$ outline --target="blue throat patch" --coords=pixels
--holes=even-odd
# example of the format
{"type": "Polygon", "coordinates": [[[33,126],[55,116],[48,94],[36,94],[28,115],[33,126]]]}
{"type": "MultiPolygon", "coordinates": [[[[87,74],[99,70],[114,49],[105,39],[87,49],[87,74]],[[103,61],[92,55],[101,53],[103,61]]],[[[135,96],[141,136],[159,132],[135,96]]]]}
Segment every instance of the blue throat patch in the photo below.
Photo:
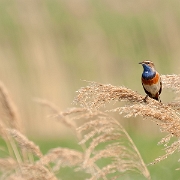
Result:
{"type": "Polygon", "coordinates": [[[153,79],[151,78],[155,77],[156,73],[156,71],[154,71],[151,69],[152,68],[145,64],[142,64],[143,66],[144,72],[143,70],[142,76],[143,78],[148,80],[149,79],[153,79]]]}

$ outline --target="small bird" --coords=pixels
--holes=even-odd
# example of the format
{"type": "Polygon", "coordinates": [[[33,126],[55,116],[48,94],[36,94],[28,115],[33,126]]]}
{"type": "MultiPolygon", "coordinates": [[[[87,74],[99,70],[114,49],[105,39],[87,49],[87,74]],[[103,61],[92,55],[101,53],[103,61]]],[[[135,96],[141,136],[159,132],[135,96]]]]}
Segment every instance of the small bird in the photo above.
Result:
{"type": "Polygon", "coordinates": [[[160,97],[160,96],[162,89],[162,83],[161,78],[159,74],[155,69],[154,63],[152,61],[146,60],[145,61],[138,63],[141,64],[143,66],[143,70],[142,77],[141,79],[143,88],[147,95],[146,96],[144,99],[145,102],[148,96],[154,99],[160,102],[161,102],[160,97]]]}

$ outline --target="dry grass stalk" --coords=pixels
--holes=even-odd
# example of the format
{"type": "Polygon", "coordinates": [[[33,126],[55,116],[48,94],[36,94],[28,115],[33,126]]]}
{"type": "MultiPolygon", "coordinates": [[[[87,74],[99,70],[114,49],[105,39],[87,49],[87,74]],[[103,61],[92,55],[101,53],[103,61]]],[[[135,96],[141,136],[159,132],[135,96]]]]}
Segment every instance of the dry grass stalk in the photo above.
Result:
{"type": "MultiPolygon", "coordinates": [[[[121,161],[121,166],[114,167],[113,171],[109,170],[105,171],[101,173],[109,164],[103,167],[96,171],[96,173],[92,173],[92,179],[96,179],[96,175],[100,173],[100,177],[104,179],[107,178],[108,174],[112,174],[112,176],[115,176],[115,171],[120,173],[126,171],[123,167],[129,167],[126,169],[139,172],[143,174],[147,179],[150,179],[150,175],[137,149],[129,136],[122,126],[121,126],[119,122],[114,119],[106,114],[99,111],[92,111],[96,114],[93,118],[86,122],[77,129],[78,132],[84,134],[83,138],[80,142],[80,144],[87,144],[87,148],[85,152],[83,163],[83,168],[88,169],[88,168],[93,169],[95,164],[100,160],[108,158],[111,158],[111,164],[119,164],[121,161]],[[97,147],[99,149],[100,145],[106,146],[101,149],[97,151],[97,147]],[[131,165],[128,163],[131,159],[131,165]]],[[[90,110],[89,113],[93,113],[90,110]]]]}
{"type": "Polygon", "coordinates": [[[6,139],[6,129],[3,123],[1,121],[0,124],[0,136],[5,139],[6,139]]]}
{"type": "Polygon", "coordinates": [[[8,131],[11,137],[14,138],[14,139],[17,143],[21,149],[22,150],[27,150],[25,151],[30,152],[32,153],[38,157],[42,157],[42,154],[38,146],[36,145],[31,141],[26,138],[28,137],[26,137],[21,133],[18,131],[14,129],[8,129],[8,131]]]}
{"type": "Polygon", "coordinates": [[[109,110],[114,112],[118,111],[121,114],[125,114],[125,117],[130,118],[128,117],[135,116],[141,116],[144,118],[151,118],[151,120],[155,120],[160,127],[162,131],[165,131],[170,133],[177,137],[179,137],[180,135],[180,119],[177,113],[171,108],[165,105],[163,105],[153,106],[152,103],[149,103],[145,104],[137,104],[131,105],[124,107],[119,107],[112,110],[109,110]]]}
{"type": "Polygon", "coordinates": [[[36,165],[29,164],[31,165],[27,164],[26,166],[26,164],[22,166],[21,171],[22,177],[26,178],[28,180],[34,179],[39,180],[57,180],[57,179],[54,174],[53,174],[46,168],[44,166],[38,165],[34,164],[36,165]]]}
{"type": "Polygon", "coordinates": [[[11,179],[13,180],[19,178],[19,179],[28,180],[34,180],[32,179],[39,180],[57,180],[57,179],[54,174],[49,171],[46,167],[40,165],[32,164],[22,164],[21,167],[22,168],[15,173],[17,174],[13,174],[8,177],[7,180],[11,179]]]}
{"type": "Polygon", "coordinates": [[[174,75],[161,75],[162,82],[163,84],[163,88],[166,88],[174,90],[177,94],[178,93],[180,92],[180,75],[172,74],[174,75]]]}
{"type": "Polygon", "coordinates": [[[14,154],[17,154],[18,157],[18,154],[14,151],[16,148],[14,150],[14,144],[13,140],[9,137],[7,130],[8,129],[4,127],[6,126],[1,122],[0,123],[0,135],[4,140],[6,144],[9,154],[10,157],[14,157],[14,154]]]}
{"type": "MultiPolygon", "coordinates": [[[[89,115],[86,117],[86,112],[87,110],[83,108],[76,108],[78,107],[73,108],[69,108],[66,112],[62,112],[58,110],[58,107],[54,104],[46,100],[38,99],[36,99],[36,101],[44,106],[48,107],[53,113],[54,114],[50,116],[57,119],[58,119],[59,122],[68,127],[73,131],[76,136],[78,141],[81,139],[81,134],[76,131],[77,125],[75,121],[75,120],[79,119],[84,118],[86,118],[84,117],[89,118],[89,115]]],[[[82,145],[82,149],[85,149],[85,147],[86,146],[82,145]]]]}
{"type": "MultiPolygon", "coordinates": [[[[21,128],[20,123],[21,125],[19,115],[17,111],[17,109],[9,95],[8,91],[4,84],[1,81],[0,84],[0,101],[1,115],[3,114],[5,119],[7,120],[8,126],[9,127],[16,129],[21,130],[22,126],[21,128]]],[[[1,118],[2,120],[2,117],[1,118]]]]}
{"type": "Polygon", "coordinates": [[[1,158],[0,161],[0,170],[1,172],[4,171],[15,169],[17,167],[17,163],[13,158],[7,157],[9,158],[1,158]]]}
{"type": "MultiPolygon", "coordinates": [[[[82,107],[86,107],[92,111],[96,110],[104,106],[112,101],[118,102],[119,101],[125,101],[128,103],[125,105],[121,105],[120,107],[109,110],[114,112],[118,111],[121,114],[125,114],[125,117],[137,116],[137,115],[141,116],[146,119],[148,118],[156,122],[160,127],[161,131],[165,131],[171,134],[161,140],[160,143],[165,143],[166,149],[166,154],[161,157],[156,159],[153,163],[159,162],[175,151],[179,149],[179,142],[177,141],[168,146],[166,145],[170,140],[172,136],[180,137],[180,119],[178,111],[179,109],[179,103],[175,103],[163,104],[156,101],[150,98],[149,97],[146,103],[143,101],[144,97],[133,91],[127,88],[123,87],[116,87],[109,84],[105,85],[93,82],[92,81],[89,85],[80,89],[76,98],[75,97],[75,102],[80,104],[82,107]]],[[[174,89],[176,93],[180,92],[180,75],[163,75],[162,78],[164,88],[169,88],[174,89]]],[[[90,133],[89,136],[93,136],[93,132],[90,133]]]]}
{"type": "MultiPolygon", "coordinates": [[[[52,165],[53,172],[59,171],[62,167],[66,166],[82,170],[91,175],[91,180],[100,179],[106,180],[110,177],[114,180],[129,170],[141,173],[146,179],[150,179],[150,174],[139,152],[131,139],[120,123],[105,113],[99,110],[99,108],[104,107],[107,103],[114,102],[123,101],[127,102],[117,108],[113,108],[107,111],[118,112],[126,117],[141,116],[146,119],[148,118],[156,122],[160,127],[161,131],[165,131],[170,133],[160,141],[159,144],[164,144],[165,148],[165,155],[157,158],[150,164],[154,164],[166,158],[180,149],[180,141],[176,140],[170,144],[171,137],[175,136],[179,139],[180,135],[180,119],[178,111],[179,103],[175,103],[163,104],[149,98],[146,103],[143,100],[144,97],[132,90],[125,87],[118,87],[110,85],[105,85],[92,82],[86,87],[82,88],[77,92],[79,93],[75,99],[75,102],[80,104],[82,108],[71,108],[64,112],[60,112],[55,105],[45,100],[38,100],[38,102],[50,108],[53,113],[52,117],[56,117],[62,123],[73,130],[79,139],[79,143],[83,148],[83,152],[66,148],[60,148],[60,147],[50,150],[47,154],[43,156],[38,146],[37,146],[16,129],[8,128],[4,127],[3,123],[0,123],[0,135],[7,141],[8,141],[14,152],[15,156],[11,156],[0,160],[0,168],[3,172],[2,176],[4,180],[26,179],[27,180],[35,179],[42,180],[50,179],[55,180],[57,179],[54,174],[47,169],[47,166],[52,165]],[[25,161],[21,158],[24,151],[28,153],[30,152],[40,158],[37,162],[25,161]],[[108,163],[104,163],[102,167],[97,165],[99,161],[105,160],[108,159],[108,163]],[[9,174],[8,170],[12,171],[9,174]],[[21,151],[19,152],[19,147],[21,151]]],[[[178,84],[180,78],[176,75],[164,75],[162,78],[165,88],[172,88],[178,93],[180,92],[180,88],[178,84]]],[[[14,118],[13,115],[8,117],[14,118]]]]}
{"type": "Polygon", "coordinates": [[[74,101],[75,103],[79,103],[82,107],[89,109],[97,109],[112,101],[120,101],[124,100],[132,102],[138,102],[136,103],[142,102],[143,98],[143,96],[142,96],[128,88],[124,87],[118,87],[108,84],[105,85],[94,82],[90,82],[90,83],[88,86],[84,87],[77,91],[78,94],[74,101]]]}
{"type": "Polygon", "coordinates": [[[168,135],[161,139],[162,140],[158,142],[158,145],[164,144],[164,146],[167,146],[170,140],[173,136],[172,134],[168,134],[168,135]]]}
{"type": "MultiPolygon", "coordinates": [[[[49,165],[47,164],[51,163],[58,164],[58,165],[63,166],[70,166],[68,167],[79,165],[82,163],[83,159],[83,154],[81,152],[74,150],[66,148],[59,148],[52,149],[37,162],[37,164],[49,165]]],[[[60,169],[56,167],[56,171],[60,169]]]]}
{"type": "MultiPolygon", "coordinates": [[[[93,177],[103,169],[97,166],[97,161],[102,159],[111,158],[113,163],[121,161],[121,166],[113,170],[120,173],[126,170],[120,168],[130,167],[126,169],[137,171],[141,173],[148,179],[150,179],[150,175],[137,149],[132,141],[128,135],[119,123],[119,122],[108,116],[107,114],[97,110],[93,109],[90,110],[83,107],[84,108],[72,108],[65,112],[61,112],[61,116],[68,119],[72,121],[74,120],[77,124],[83,120],[83,124],[80,125],[76,130],[76,134],[78,137],[79,133],[82,137],[79,143],[81,145],[85,145],[83,154],[79,152],[72,150],[61,148],[57,148],[51,151],[46,155],[40,159],[39,163],[45,165],[51,162],[55,163],[54,169],[57,170],[61,167],[65,165],[71,166],[76,164],[80,169],[84,169],[88,173],[90,173],[93,177]],[[106,149],[97,150],[99,147],[99,145],[104,145],[106,149]],[[133,161],[131,161],[132,166],[129,163],[132,155],[134,156],[133,160],[135,165],[133,165],[133,161]],[[78,159],[72,165],[73,158],[78,159]],[[123,145],[123,141],[128,142],[123,145]],[[114,142],[122,142],[122,144],[116,143],[114,142]],[[107,143],[111,145],[106,145],[105,144],[107,143]]],[[[104,179],[107,179],[108,174],[112,173],[115,178],[115,173],[108,171],[100,176],[104,179]]],[[[46,101],[42,102],[51,108],[55,106],[46,101]]],[[[56,111],[52,111],[58,114],[57,107],[56,111]]],[[[61,121],[62,123],[65,121],[61,121]]]]}
{"type": "MultiPolygon", "coordinates": [[[[46,100],[39,99],[35,99],[35,101],[51,109],[54,114],[53,117],[55,117],[63,124],[70,128],[74,131],[76,128],[76,124],[72,121],[66,117],[65,117],[67,113],[71,114],[71,112],[65,113],[64,113],[60,111],[59,110],[57,106],[50,102],[46,100]]],[[[77,112],[76,111],[74,108],[73,111],[77,112]]],[[[77,111],[79,111],[79,107],[78,109],[77,111]]]]}
{"type": "Polygon", "coordinates": [[[83,107],[84,104],[92,109],[94,108],[97,109],[112,101],[122,101],[126,100],[130,103],[125,106],[116,108],[110,111],[118,111],[121,113],[125,113],[127,118],[128,117],[135,116],[139,115],[145,118],[150,117],[159,120],[159,124],[162,128],[178,137],[180,136],[180,119],[178,114],[171,106],[160,103],[154,100],[149,98],[147,103],[144,103],[143,99],[144,97],[133,91],[124,87],[117,87],[110,85],[105,85],[92,82],[91,84],[86,87],[82,88],[78,91],[79,93],[75,99],[75,102],[79,102],[83,107]]]}
{"type": "Polygon", "coordinates": [[[151,163],[149,164],[151,165],[155,164],[167,158],[168,156],[173,154],[176,150],[179,151],[180,149],[180,141],[178,140],[176,141],[169,146],[166,147],[165,150],[166,153],[163,155],[157,158],[151,163]]]}
{"type": "MultiPolygon", "coordinates": [[[[104,167],[102,169],[89,179],[90,180],[102,179],[102,178],[108,174],[118,173],[116,172],[118,171],[122,173],[122,174],[127,171],[128,171],[132,168],[132,164],[134,164],[134,161],[129,161],[128,164],[126,160],[126,163],[122,161],[118,162],[120,163],[115,162],[104,167]]],[[[110,179],[115,179],[119,177],[120,176],[122,175],[118,175],[118,176],[113,177],[110,179]]],[[[135,166],[134,169],[136,168],[135,166]]]]}
{"type": "Polygon", "coordinates": [[[27,179],[20,177],[22,176],[13,175],[3,180],[25,180],[27,179]]]}

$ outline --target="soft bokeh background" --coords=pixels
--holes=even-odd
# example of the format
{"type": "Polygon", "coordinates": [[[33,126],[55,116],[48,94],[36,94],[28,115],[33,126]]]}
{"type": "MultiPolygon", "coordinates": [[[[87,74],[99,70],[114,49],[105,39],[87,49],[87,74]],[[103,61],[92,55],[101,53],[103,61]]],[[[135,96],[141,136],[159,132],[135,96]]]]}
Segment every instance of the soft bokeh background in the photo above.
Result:
{"type": "MultiPolygon", "coordinates": [[[[63,137],[65,132],[71,133],[64,126],[53,120],[46,117],[48,115],[47,111],[32,100],[36,97],[46,99],[58,105],[61,110],[65,109],[72,106],[72,102],[75,95],[75,91],[86,84],[83,80],[94,81],[116,85],[123,85],[140,93],[145,94],[141,85],[140,78],[142,71],[142,67],[137,63],[143,60],[149,59],[154,61],[158,70],[161,74],[178,74],[180,69],[180,2],[177,0],[129,0],[127,1],[119,0],[26,0],[0,0],[0,79],[7,87],[12,97],[18,108],[26,134],[32,137],[41,138],[47,137],[52,138],[63,137]]],[[[144,154],[146,153],[143,142],[148,142],[147,139],[141,141],[133,134],[141,134],[145,137],[150,138],[149,142],[153,142],[149,148],[149,152],[158,142],[154,139],[165,134],[160,135],[159,129],[153,122],[143,121],[137,118],[128,120],[118,116],[122,123],[132,135],[144,154]]],[[[164,90],[161,98],[163,102],[169,101],[173,96],[171,92],[164,90]]],[[[161,153],[154,154],[147,160],[149,161],[161,154],[161,153]]],[[[171,172],[176,168],[172,167],[171,172]]],[[[162,171],[166,170],[165,166],[162,171]]]]}

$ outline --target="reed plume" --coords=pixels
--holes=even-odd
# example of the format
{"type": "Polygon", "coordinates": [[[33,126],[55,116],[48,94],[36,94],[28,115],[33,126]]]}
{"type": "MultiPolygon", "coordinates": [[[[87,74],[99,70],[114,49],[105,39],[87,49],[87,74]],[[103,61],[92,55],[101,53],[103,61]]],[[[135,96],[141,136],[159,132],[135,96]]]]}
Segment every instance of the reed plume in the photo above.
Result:
{"type": "MultiPolygon", "coordinates": [[[[81,153],[73,150],[63,149],[59,148],[51,151],[40,160],[43,164],[47,164],[47,162],[51,161],[54,163],[58,161],[61,161],[61,164],[66,164],[72,165],[68,159],[72,159],[71,154],[73,153],[75,159],[73,165],[78,167],[79,170],[83,170],[92,176],[90,179],[107,179],[108,176],[114,177],[119,176],[123,173],[130,170],[141,173],[148,179],[150,179],[150,175],[142,158],[135,145],[128,134],[118,121],[111,117],[107,114],[101,111],[95,109],[91,110],[84,107],[80,108],[71,108],[64,112],[59,112],[56,108],[56,112],[52,117],[61,118],[63,114],[64,122],[69,121],[76,122],[76,129],[75,134],[83,151],[81,153]],[[104,160],[110,158],[111,162],[101,167],[97,165],[98,161],[104,160]],[[99,148],[102,146],[104,148],[99,148]],[[61,116],[58,116],[59,113],[61,116]]],[[[51,104],[50,103],[48,107],[54,109],[55,105],[51,104]]],[[[41,100],[43,101],[38,101],[42,104],[47,104],[47,101],[41,100]]],[[[69,123],[64,123],[68,126],[69,123]]]]}
{"type": "MultiPolygon", "coordinates": [[[[65,111],[60,111],[56,105],[46,100],[35,99],[37,102],[47,107],[51,110],[51,117],[56,119],[61,123],[65,125],[72,130],[77,139],[80,150],[58,147],[50,150],[45,154],[42,153],[39,147],[18,130],[18,126],[12,125],[1,120],[0,125],[0,135],[6,143],[6,149],[9,156],[0,158],[0,176],[2,180],[9,180],[22,179],[57,180],[56,173],[65,167],[71,168],[75,173],[84,172],[89,180],[104,179],[117,179],[125,173],[132,171],[140,174],[149,180],[151,179],[149,171],[138,150],[134,143],[119,121],[112,117],[112,112],[118,112],[121,116],[126,118],[140,116],[144,119],[154,121],[159,127],[161,132],[167,132],[166,136],[160,140],[158,144],[165,146],[165,153],[148,164],[153,165],[167,158],[175,152],[179,152],[180,146],[180,131],[179,102],[176,98],[174,102],[165,103],[161,103],[149,97],[145,103],[143,96],[132,90],[121,86],[117,87],[109,84],[102,84],[94,82],[88,82],[89,84],[77,91],[77,95],[74,101],[78,106],[70,108],[65,111]],[[106,106],[112,102],[111,106],[106,106]],[[113,106],[116,102],[116,107],[113,106]]],[[[180,91],[179,80],[179,75],[162,75],[163,88],[171,88],[178,97],[180,91]]],[[[12,115],[8,117],[14,118],[13,123],[16,118],[12,115]]],[[[9,112],[13,111],[9,105],[9,112]]]]}
{"type": "MultiPolygon", "coordinates": [[[[127,118],[134,116],[141,116],[145,119],[149,119],[156,122],[162,132],[168,132],[169,135],[162,139],[159,144],[165,143],[166,148],[165,151],[165,155],[159,157],[154,161],[150,164],[156,163],[166,158],[171,154],[178,150],[180,146],[179,145],[179,139],[175,140],[171,145],[167,146],[167,145],[173,135],[178,138],[180,137],[180,127],[179,106],[179,102],[174,103],[174,102],[166,104],[160,103],[150,98],[149,97],[147,102],[143,101],[144,97],[132,90],[125,87],[120,86],[120,87],[113,86],[109,84],[105,84],[105,85],[94,82],[89,82],[89,85],[80,89],[77,96],[74,101],[79,104],[83,107],[87,107],[92,110],[93,109],[102,109],[107,103],[114,102],[125,101],[126,103],[116,108],[113,108],[109,110],[106,110],[106,112],[118,112],[125,115],[123,116],[127,118]]],[[[177,95],[180,91],[180,80],[179,75],[162,75],[163,88],[170,88],[175,91],[177,95]]]]}
{"type": "Polygon", "coordinates": [[[1,121],[2,121],[7,124],[8,127],[14,128],[20,130],[22,130],[20,119],[20,117],[19,115],[16,107],[10,96],[8,91],[4,84],[1,81],[0,83],[0,107],[1,117],[1,121]]]}

